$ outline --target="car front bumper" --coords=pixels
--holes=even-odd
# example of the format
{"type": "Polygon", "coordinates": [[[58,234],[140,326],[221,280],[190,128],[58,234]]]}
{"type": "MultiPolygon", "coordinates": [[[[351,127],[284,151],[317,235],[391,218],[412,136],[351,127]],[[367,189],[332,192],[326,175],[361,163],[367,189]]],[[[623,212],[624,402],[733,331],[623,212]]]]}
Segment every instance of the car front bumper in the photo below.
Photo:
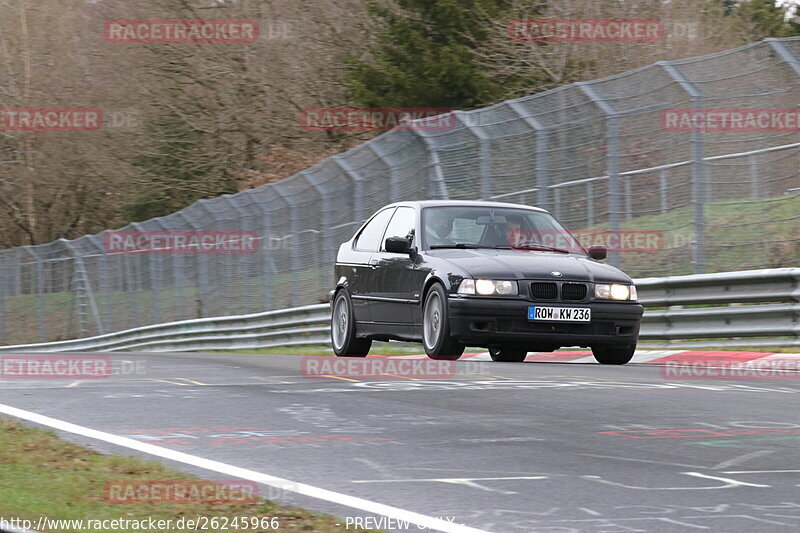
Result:
{"type": "Polygon", "coordinates": [[[638,339],[643,307],[635,302],[537,303],[526,300],[506,300],[495,298],[476,298],[450,297],[448,301],[450,332],[451,336],[468,345],[481,346],[501,345],[538,346],[618,346],[635,344],[638,339]],[[558,307],[591,308],[591,322],[532,321],[527,319],[528,308],[532,305],[558,307]]]}

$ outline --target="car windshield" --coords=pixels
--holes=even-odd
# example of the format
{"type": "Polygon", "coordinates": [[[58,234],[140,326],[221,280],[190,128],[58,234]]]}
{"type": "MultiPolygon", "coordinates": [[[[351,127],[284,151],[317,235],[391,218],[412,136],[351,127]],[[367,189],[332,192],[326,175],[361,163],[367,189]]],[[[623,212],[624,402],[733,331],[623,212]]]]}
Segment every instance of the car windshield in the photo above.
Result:
{"type": "Polygon", "coordinates": [[[513,208],[482,206],[447,206],[445,207],[431,207],[423,209],[423,222],[425,241],[425,246],[430,249],[445,248],[498,248],[586,254],[585,250],[569,231],[558,223],[550,214],[532,210],[513,208]]]}

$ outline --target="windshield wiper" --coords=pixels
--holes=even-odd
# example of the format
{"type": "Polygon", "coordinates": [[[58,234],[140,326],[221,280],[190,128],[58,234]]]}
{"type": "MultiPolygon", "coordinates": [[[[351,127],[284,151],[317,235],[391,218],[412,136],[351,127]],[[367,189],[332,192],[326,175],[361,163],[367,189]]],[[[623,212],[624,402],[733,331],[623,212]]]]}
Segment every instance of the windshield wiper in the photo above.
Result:
{"type": "Polygon", "coordinates": [[[518,244],[513,246],[514,249],[535,250],[546,251],[550,251],[569,254],[571,251],[566,249],[558,248],[545,245],[541,244],[531,243],[526,243],[522,244],[518,244]]]}

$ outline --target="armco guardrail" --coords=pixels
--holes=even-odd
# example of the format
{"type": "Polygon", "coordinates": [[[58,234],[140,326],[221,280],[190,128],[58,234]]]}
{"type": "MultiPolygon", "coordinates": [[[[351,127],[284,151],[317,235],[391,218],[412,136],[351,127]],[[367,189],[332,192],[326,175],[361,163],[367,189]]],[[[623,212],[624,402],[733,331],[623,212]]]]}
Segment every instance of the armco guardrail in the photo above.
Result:
{"type": "Polygon", "coordinates": [[[247,315],[196,319],[148,326],[94,337],[48,343],[8,346],[0,347],[0,352],[24,351],[41,353],[56,352],[139,350],[153,352],[228,349],[249,349],[280,346],[328,343],[329,338],[330,307],[326,304],[315,305],[247,315]]]}
{"type": "Polygon", "coordinates": [[[643,279],[636,280],[641,303],[647,308],[642,324],[640,346],[688,348],[710,346],[800,346],[800,268],[771,269],[643,279]],[[704,307],[685,308],[699,305],[704,307]]]}
{"type": "MultiPolygon", "coordinates": [[[[800,345],[800,268],[774,269],[642,279],[635,280],[641,302],[647,308],[642,324],[640,347],[665,347],[742,346],[774,345],[793,346],[800,345]]],[[[257,348],[328,343],[331,311],[326,303],[249,315],[205,318],[154,325],[88,338],[48,343],[0,347],[0,352],[53,352],[141,350],[151,352],[257,348]]]]}

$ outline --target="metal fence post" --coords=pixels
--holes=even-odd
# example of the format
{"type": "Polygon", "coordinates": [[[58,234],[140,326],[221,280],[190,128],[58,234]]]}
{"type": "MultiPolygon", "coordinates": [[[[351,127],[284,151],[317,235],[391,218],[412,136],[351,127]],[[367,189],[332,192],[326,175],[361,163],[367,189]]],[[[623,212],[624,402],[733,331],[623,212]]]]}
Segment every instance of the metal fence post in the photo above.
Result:
{"type": "Polygon", "coordinates": [[[660,214],[665,214],[669,211],[668,192],[669,186],[668,182],[669,178],[669,171],[665,169],[660,171],[659,175],[660,189],[660,214]]]}
{"type": "MultiPolygon", "coordinates": [[[[300,287],[301,283],[300,277],[300,273],[302,269],[302,260],[300,247],[295,243],[292,247],[290,254],[291,272],[290,305],[293,307],[299,306],[300,287]]],[[[300,235],[300,210],[296,207],[296,203],[292,201],[291,197],[280,190],[280,186],[278,182],[270,184],[271,189],[286,202],[290,209],[290,230],[294,240],[298,240],[300,235]]]]}
{"type": "MultiPolygon", "coordinates": [[[[227,260],[227,254],[221,254],[216,252],[210,253],[199,251],[202,258],[200,262],[202,266],[204,275],[207,281],[207,286],[210,290],[205,293],[216,291],[218,296],[213,296],[207,299],[207,308],[204,312],[209,316],[223,315],[229,312],[225,305],[228,302],[222,296],[226,292],[220,291],[221,285],[220,281],[227,282],[231,280],[230,261],[227,260]]],[[[219,221],[215,213],[205,205],[211,200],[201,199],[195,205],[207,213],[209,222],[205,224],[200,230],[202,232],[209,232],[219,221]]]]}
{"type": "Polygon", "coordinates": [[[113,289],[109,283],[109,255],[105,245],[104,232],[99,235],[91,235],[90,238],[97,248],[101,251],[102,257],[101,264],[99,267],[99,283],[98,288],[102,302],[104,312],[100,314],[105,331],[114,331],[112,307],[110,301],[110,293],[113,289]],[[99,238],[101,244],[96,243],[99,238]]]}
{"type": "Polygon", "coordinates": [[[20,248],[25,250],[28,254],[34,258],[36,265],[35,269],[36,273],[36,292],[38,299],[38,320],[39,338],[40,342],[46,342],[46,326],[44,284],[44,273],[43,262],[39,255],[34,251],[32,246],[24,246],[20,248]]]}
{"type": "MultiPolygon", "coordinates": [[[[181,315],[180,310],[177,303],[183,299],[180,294],[179,274],[181,270],[178,264],[178,259],[179,255],[173,250],[170,255],[172,272],[172,290],[171,292],[173,296],[173,317],[180,317],[181,315]]],[[[163,217],[157,217],[151,221],[158,225],[161,230],[166,233],[170,231],[162,221],[163,217]]],[[[163,258],[160,263],[163,268],[163,258]]],[[[164,274],[167,269],[163,269],[164,274]]]]}
{"type": "Polygon", "coordinates": [[[631,176],[625,176],[621,178],[624,180],[625,205],[626,221],[630,221],[633,219],[632,202],[631,180],[631,176]]]}
{"type": "Polygon", "coordinates": [[[759,183],[758,168],[758,156],[754,154],[749,156],[749,168],[750,172],[751,192],[753,198],[758,198],[761,196],[759,183]]]}
{"type": "Polygon", "coordinates": [[[69,241],[63,238],[59,239],[72,255],[74,264],[73,273],[73,280],[78,280],[78,285],[75,289],[78,300],[77,309],[80,327],[80,332],[81,336],[86,336],[88,332],[87,316],[84,308],[88,305],[90,311],[98,334],[104,333],[90,280],[82,257],[69,241]],[[85,305],[83,300],[86,300],[85,305]]]}
{"type": "MultiPolygon", "coordinates": [[[[397,173],[397,167],[389,163],[388,156],[378,142],[374,140],[370,140],[365,144],[386,167],[389,173],[389,201],[392,203],[401,200],[400,196],[399,181],[397,173]]],[[[360,222],[366,218],[366,217],[355,219],[360,222]]]]}
{"type": "Polygon", "coordinates": [[[553,206],[554,215],[556,219],[561,219],[561,188],[557,186],[553,186],[553,206]]]}
{"type": "Polygon", "coordinates": [[[363,183],[364,179],[359,173],[354,170],[346,159],[340,155],[332,156],[333,161],[353,182],[353,194],[354,216],[356,221],[364,221],[368,215],[365,213],[364,202],[364,187],[363,183]]]}
{"type": "Polygon", "coordinates": [[[492,166],[491,143],[490,137],[485,133],[480,125],[474,125],[470,124],[469,118],[477,113],[466,113],[462,111],[454,111],[456,119],[462,123],[478,140],[480,148],[479,164],[481,199],[485,200],[489,200],[492,195],[492,174],[491,170],[492,166]]]}
{"type": "Polygon", "coordinates": [[[248,190],[244,192],[249,195],[252,200],[258,208],[262,215],[262,222],[261,227],[262,235],[262,258],[263,290],[263,304],[265,310],[272,310],[274,306],[272,297],[273,277],[276,271],[271,254],[271,213],[255,190],[248,190]]]}
{"type": "Polygon", "coordinates": [[[524,106],[518,101],[513,100],[508,102],[509,107],[514,111],[519,118],[535,131],[536,139],[536,167],[535,172],[536,176],[537,198],[538,207],[545,209],[549,209],[549,178],[547,173],[548,169],[548,132],[541,122],[529,114],[524,106]]]}
{"type": "Polygon", "coordinates": [[[6,294],[11,292],[9,290],[10,285],[11,271],[9,258],[9,254],[0,253],[0,344],[6,342],[6,307],[5,302],[6,294]]]}
{"type": "MultiPolygon", "coordinates": [[[[235,201],[231,195],[226,194],[220,197],[237,213],[240,226],[242,232],[246,231],[250,231],[249,225],[251,218],[249,214],[235,201]]],[[[249,309],[250,307],[251,291],[247,290],[247,285],[246,280],[242,279],[242,299],[244,303],[244,308],[249,309]]],[[[264,240],[262,237],[259,242],[260,246],[264,244],[264,240]]]]}
{"type": "MultiPolygon", "coordinates": [[[[694,128],[692,135],[692,187],[693,221],[695,233],[695,240],[693,251],[694,274],[704,273],[705,269],[705,204],[707,200],[707,187],[705,173],[704,150],[704,139],[702,129],[694,128]]],[[[669,61],[656,62],[691,98],[695,109],[700,109],[704,107],[702,91],[669,61]]]]}
{"type": "MultiPolygon", "coordinates": [[[[619,163],[620,142],[619,137],[619,113],[595,91],[593,87],[586,82],[574,83],[605,115],[607,123],[607,168],[609,184],[609,220],[612,231],[620,230],[619,182],[620,178],[619,163]]],[[[609,256],[609,263],[616,267],[620,267],[620,257],[618,252],[611,252],[609,256]]]]}
{"type": "MultiPolygon", "coordinates": [[[[196,318],[203,318],[206,313],[207,293],[210,281],[208,278],[207,265],[200,261],[200,257],[206,254],[194,253],[196,277],[194,277],[196,294],[197,298],[195,302],[196,308],[192,316],[196,318]]],[[[185,215],[184,210],[176,212],[174,216],[179,216],[184,220],[188,231],[197,231],[197,229],[190,219],[185,215]]],[[[178,253],[177,249],[173,252],[177,255],[178,253]]]]}
{"type": "Polygon", "coordinates": [[[439,155],[433,141],[420,129],[414,129],[410,130],[419,137],[427,147],[430,156],[428,193],[431,198],[435,198],[438,193],[439,199],[449,199],[447,187],[443,172],[439,155]]]}
{"type": "Polygon", "coordinates": [[[335,261],[334,252],[336,245],[332,240],[333,235],[329,228],[333,225],[331,222],[331,208],[329,195],[326,194],[319,180],[307,170],[300,172],[312,186],[318,194],[322,201],[322,220],[320,232],[321,238],[320,254],[317,255],[318,260],[318,266],[320,271],[325,270],[328,276],[332,276],[332,267],[335,261]]]}
{"type": "Polygon", "coordinates": [[[800,61],[789,48],[785,45],[783,40],[774,38],[765,38],[763,41],[767,43],[782,61],[800,78],[800,61]]]}

